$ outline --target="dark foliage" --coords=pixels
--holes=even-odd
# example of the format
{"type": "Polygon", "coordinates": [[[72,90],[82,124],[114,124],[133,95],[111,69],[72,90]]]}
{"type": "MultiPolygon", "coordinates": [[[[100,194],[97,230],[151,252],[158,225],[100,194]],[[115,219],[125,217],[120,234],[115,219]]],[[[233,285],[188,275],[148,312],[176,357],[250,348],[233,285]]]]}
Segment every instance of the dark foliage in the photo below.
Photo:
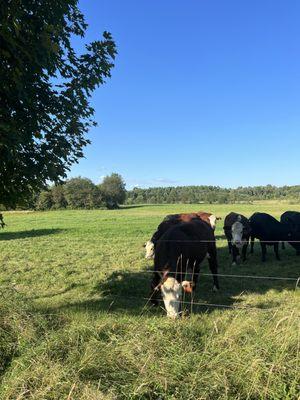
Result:
{"type": "MultiPolygon", "coordinates": [[[[91,180],[84,178],[79,177],[75,178],[69,180],[63,187],[65,200],[69,207],[73,209],[80,208],[85,209],[94,208],[94,202],[93,202],[95,194],[94,193],[97,189],[91,180]]],[[[58,205],[55,207],[58,208],[58,205]]]]}
{"type": "Polygon", "coordinates": [[[88,100],[94,89],[103,83],[110,75],[116,51],[114,42],[108,32],[103,32],[103,38],[86,45],[84,54],[76,54],[70,41],[73,36],[84,37],[87,25],[82,14],[77,7],[78,0],[8,0],[0,2],[0,160],[0,202],[6,206],[12,206],[31,196],[45,186],[47,181],[58,182],[66,176],[66,170],[83,155],[83,147],[89,142],[85,135],[94,122],[93,117],[94,111],[88,100]]]}

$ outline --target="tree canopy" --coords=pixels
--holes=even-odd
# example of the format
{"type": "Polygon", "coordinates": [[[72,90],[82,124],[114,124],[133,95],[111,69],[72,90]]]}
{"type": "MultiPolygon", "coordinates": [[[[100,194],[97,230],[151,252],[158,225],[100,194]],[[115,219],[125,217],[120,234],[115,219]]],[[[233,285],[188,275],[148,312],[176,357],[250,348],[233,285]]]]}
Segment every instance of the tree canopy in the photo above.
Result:
{"type": "Polygon", "coordinates": [[[35,208],[39,210],[62,209],[66,208],[73,209],[85,209],[108,208],[118,208],[120,204],[124,203],[126,196],[125,184],[121,175],[114,173],[109,176],[105,177],[102,184],[96,185],[88,178],[80,177],[72,178],[65,182],[64,184],[54,185],[40,192],[33,200],[34,204],[33,205],[29,204],[26,208],[35,208]]]}
{"type": "Polygon", "coordinates": [[[0,2],[0,74],[1,78],[0,95],[0,203],[10,207],[35,192],[40,191],[49,181],[57,182],[66,177],[66,173],[72,164],[83,156],[83,147],[89,143],[86,134],[89,128],[95,124],[93,117],[94,111],[89,102],[89,98],[94,89],[105,82],[106,78],[110,77],[116,52],[115,44],[110,33],[104,31],[102,39],[86,44],[84,54],[76,54],[71,42],[73,36],[84,37],[87,26],[83,15],[77,7],[78,0],[8,0],[0,2]]]}
{"type": "Polygon", "coordinates": [[[74,209],[79,208],[88,209],[93,208],[97,208],[102,202],[102,196],[97,186],[93,184],[93,182],[87,178],[77,177],[79,178],[73,178],[68,181],[63,186],[65,197],[66,203],[68,207],[74,209]]]}
{"type": "Polygon", "coordinates": [[[100,189],[103,194],[107,208],[117,208],[119,204],[123,204],[126,198],[125,184],[121,176],[116,173],[112,173],[111,175],[104,178],[102,184],[100,185],[100,189]]]}

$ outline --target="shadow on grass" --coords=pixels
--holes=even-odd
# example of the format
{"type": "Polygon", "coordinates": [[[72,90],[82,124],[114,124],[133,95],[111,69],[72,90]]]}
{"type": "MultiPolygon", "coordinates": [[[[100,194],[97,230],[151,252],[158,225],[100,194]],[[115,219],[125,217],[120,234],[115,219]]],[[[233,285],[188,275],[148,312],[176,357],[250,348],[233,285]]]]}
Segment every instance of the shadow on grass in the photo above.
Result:
{"type": "Polygon", "coordinates": [[[54,297],[63,295],[73,290],[73,289],[77,289],[79,287],[85,287],[85,285],[86,284],[73,282],[63,289],[57,291],[44,294],[37,295],[33,295],[26,297],[31,300],[38,299],[43,299],[50,298],[48,299],[54,298],[54,297]]]}
{"type": "MultiPolygon", "coordinates": [[[[219,264],[223,267],[219,268],[219,275],[238,275],[236,276],[219,276],[220,290],[217,294],[212,291],[212,279],[206,260],[203,264],[199,279],[196,293],[194,299],[194,303],[201,303],[193,305],[193,313],[209,313],[215,310],[225,310],[232,307],[238,308],[251,307],[251,303],[248,303],[247,295],[253,294],[262,295],[274,289],[278,293],[285,290],[294,291],[297,274],[300,274],[297,258],[291,251],[286,253],[287,260],[283,262],[274,261],[270,254],[270,260],[262,265],[260,261],[260,251],[250,256],[246,262],[234,267],[231,266],[227,248],[218,248],[219,264]],[[256,276],[267,276],[271,278],[255,279],[256,276]],[[279,275],[283,280],[270,279],[279,275]],[[295,280],[288,280],[290,278],[295,280]]],[[[61,309],[74,311],[99,312],[104,312],[122,315],[164,315],[162,308],[164,303],[160,301],[161,307],[153,308],[148,300],[151,295],[150,284],[152,277],[152,269],[136,271],[115,271],[95,283],[90,295],[92,299],[82,301],[64,305],[61,309]]],[[[261,297],[255,300],[255,307],[262,309],[276,309],[280,304],[277,299],[261,297]]],[[[184,300],[189,303],[191,298],[187,295],[184,300]]]]}
{"type": "Polygon", "coordinates": [[[31,230],[22,231],[14,232],[1,232],[0,235],[0,241],[14,240],[17,239],[31,238],[50,235],[56,234],[65,231],[62,229],[41,229],[33,230],[35,229],[31,230]]]}

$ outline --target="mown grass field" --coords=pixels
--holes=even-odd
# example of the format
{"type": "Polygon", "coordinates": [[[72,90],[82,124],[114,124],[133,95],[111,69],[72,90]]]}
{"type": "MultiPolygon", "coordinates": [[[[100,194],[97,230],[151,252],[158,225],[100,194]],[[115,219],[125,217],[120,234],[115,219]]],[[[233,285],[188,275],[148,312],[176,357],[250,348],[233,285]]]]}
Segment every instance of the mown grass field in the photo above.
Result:
{"type": "MultiPolygon", "coordinates": [[[[211,278],[203,275],[199,281],[196,302],[235,307],[239,309],[207,306],[195,306],[190,317],[175,321],[167,320],[163,310],[145,306],[149,292],[151,262],[144,259],[143,245],[166,214],[202,210],[213,212],[222,217],[231,211],[237,211],[249,216],[256,211],[266,211],[277,217],[288,209],[300,210],[300,206],[262,202],[253,205],[185,205],[143,206],[130,207],[115,211],[66,211],[5,213],[6,228],[0,234],[0,399],[244,399],[300,399],[300,290],[295,290],[295,281],[220,277],[220,293],[213,293],[211,278]]],[[[255,245],[255,254],[244,264],[232,267],[220,221],[216,232],[219,255],[220,274],[228,274],[296,278],[300,277],[300,259],[290,247],[281,252],[282,261],[276,261],[272,250],[268,251],[267,263],[261,264],[259,244],[255,245]]],[[[202,272],[209,273],[206,260],[202,272]]]]}

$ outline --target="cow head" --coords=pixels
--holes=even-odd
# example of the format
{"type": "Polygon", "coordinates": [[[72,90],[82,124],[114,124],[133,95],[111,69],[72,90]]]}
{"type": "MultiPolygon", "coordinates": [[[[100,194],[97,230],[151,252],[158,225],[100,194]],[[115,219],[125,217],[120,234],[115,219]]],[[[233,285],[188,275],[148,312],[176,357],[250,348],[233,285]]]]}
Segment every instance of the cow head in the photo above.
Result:
{"type": "Polygon", "coordinates": [[[181,300],[183,291],[187,293],[192,293],[194,285],[192,281],[186,281],[179,282],[173,277],[167,277],[161,285],[161,291],[166,311],[168,317],[175,319],[179,317],[181,313],[181,300]]]}
{"type": "Polygon", "coordinates": [[[216,226],[216,223],[217,221],[223,219],[220,217],[216,217],[216,216],[212,214],[213,215],[211,215],[208,217],[209,223],[213,230],[215,230],[216,226]]]}
{"type": "Polygon", "coordinates": [[[209,219],[209,222],[213,230],[215,230],[216,226],[217,217],[216,216],[212,214],[208,219],[209,219]]]}
{"type": "Polygon", "coordinates": [[[243,231],[244,227],[242,223],[239,220],[234,223],[233,224],[231,228],[232,240],[232,245],[234,245],[239,248],[241,248],[242,247],[244,243],[243,238],[243,231]]]}
{"type": "Polygon", "coordinates": [[[148,259],[153,259],[154,257],[154,251],[155,249],[154,244],[151,240],[147,241],[144,245],[145,249],[145,258],[148,259]]]}
{"type": "Polygon", "coordinates": [[[180,305],[182,294],[182,287],[178,281],[173,277],[168,277],[161,286],[161,291],[165,307],[167,314],[167,316],[174,319],[178,317],[180,314],[180,305]]]}

